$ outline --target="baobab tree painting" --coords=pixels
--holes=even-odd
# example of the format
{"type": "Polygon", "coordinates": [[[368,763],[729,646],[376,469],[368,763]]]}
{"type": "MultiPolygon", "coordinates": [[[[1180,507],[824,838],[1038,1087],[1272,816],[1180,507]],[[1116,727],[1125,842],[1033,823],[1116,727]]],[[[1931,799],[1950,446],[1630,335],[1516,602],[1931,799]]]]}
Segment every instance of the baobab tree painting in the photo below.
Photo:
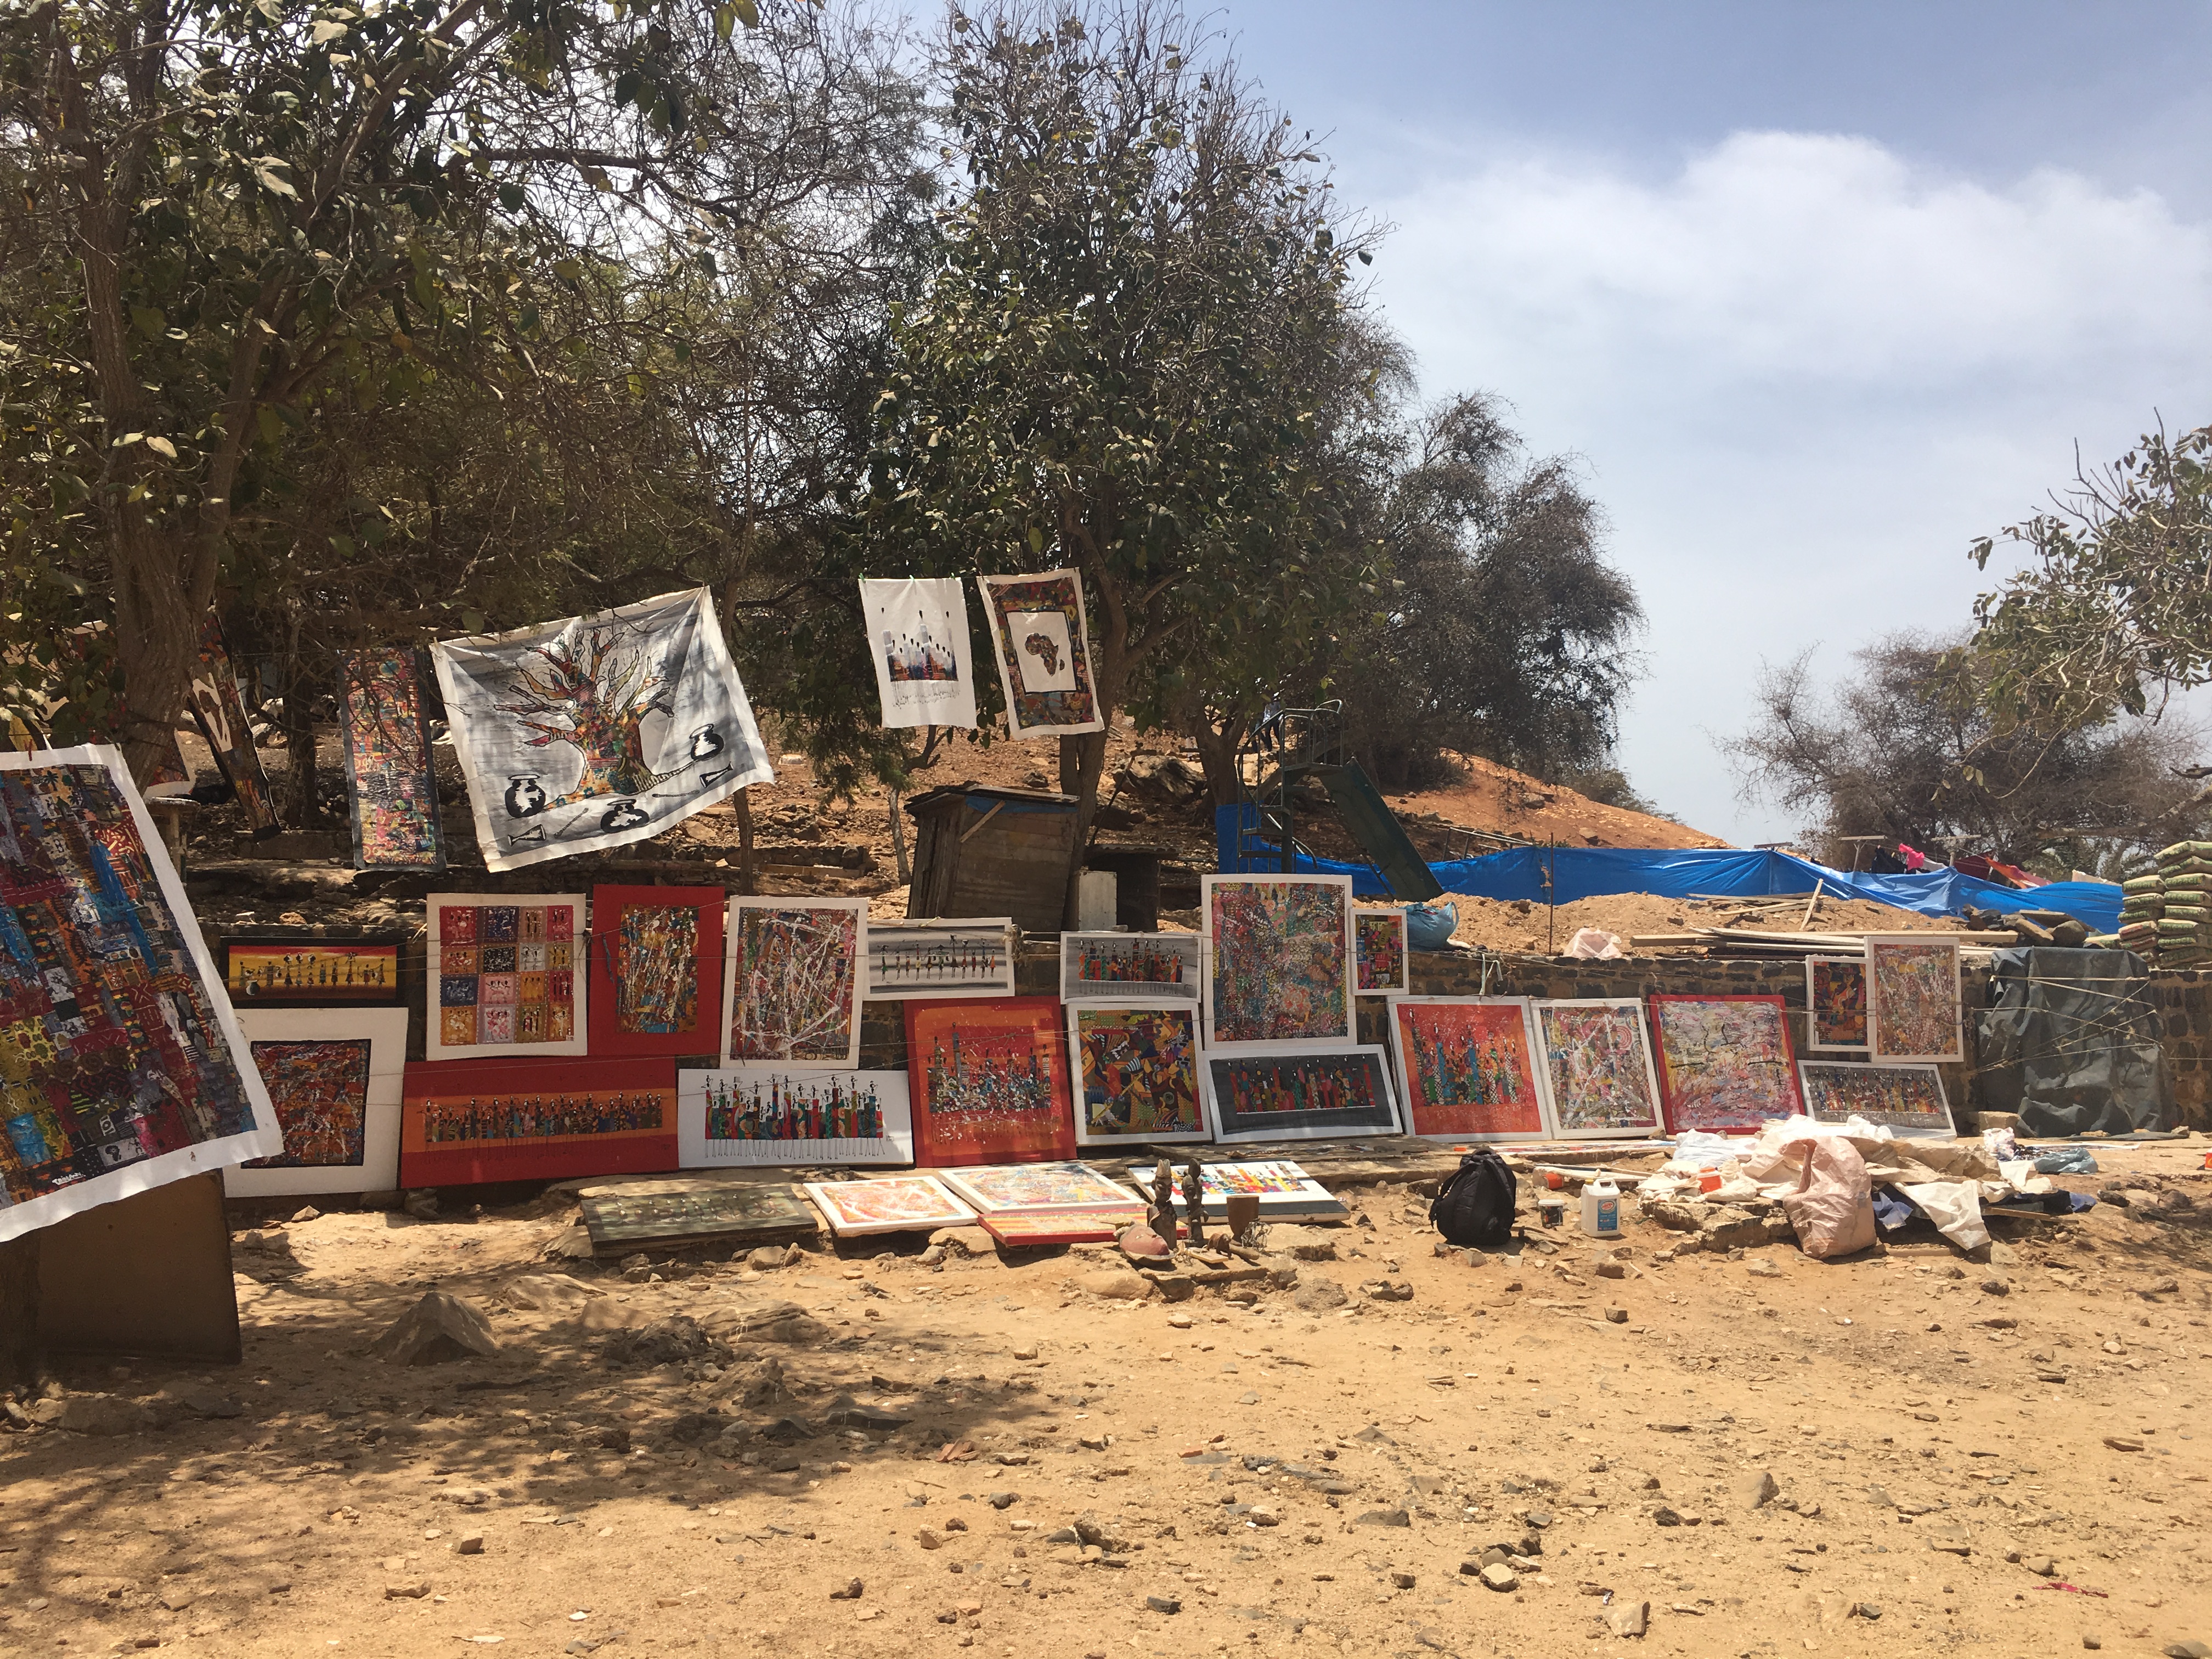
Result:
{"type": "Polygon", "coordinates": [[[472,811],[487,867],[501,871],[647,838],[772,775],[746,695],[730,657],[707,589],[654,599],[594,616],[438,643],[432,653],[458,753],[469,781],[472,811]]]}

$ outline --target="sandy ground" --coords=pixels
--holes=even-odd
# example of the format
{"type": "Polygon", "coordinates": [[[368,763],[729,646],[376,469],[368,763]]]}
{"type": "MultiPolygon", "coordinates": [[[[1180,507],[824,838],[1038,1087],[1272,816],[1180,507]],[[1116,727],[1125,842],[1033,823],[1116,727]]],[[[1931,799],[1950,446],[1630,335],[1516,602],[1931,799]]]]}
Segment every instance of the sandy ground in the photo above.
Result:
{"type": "Polygon", "coordinates": [[[64,1378],[181,1413],[170,1427],[102,1438],[51,1429],[0,1434],[0,1653],[428,1656],[495,1645],[517,1654],[896,1656],[1537,1655],[1637,1647],[1613,1623],[1650,1604],[1644,1647],[1674,1654],[2155,1652],[2212,1635],[2204,1536],[2211,1449],[2193,1410],[2212,1352],[2212,1277],[2194,1205],[2202,1141],[2146,1153],[2102,1149],[2108,1172],[2163,1160],[2157,1221],[2144,1192],[2066,1224],[2010,1224],[1985,1267],[1929,1238],[1826,1266],[1788,1246],[1662,1259],[1680,1237],[1635,1222],[1620,1246],[1568,1237],[1474,1264],[1435,1255],[1423,1207],[1402,1186],[1353,1192],[1358,1221],[1329,1232],[1336,1260],[1297,1261],[1297,1285],[1181,1302],[1111,1300],[1127,1272],[1081,1252],[923,1261],[920,1241],[763,1272],[727,1264],[635,1283],[617,1270],[563,1263],[581,1288],[517,1286],[568,1218],[556,1200],[468,1222],[337,1212],[240,1239],[246,1363],[203,1379],[154,1364],[80,1366],[64,1378]],[[798,1341],[742,1344],[659,1367],[619,1359],[623,1324],[792,1300],[817,1322],[798,1341]],[[366,1358],[367,1343],[431,1285],[478,1299],[505,1346],[499,1356],[408,1369],[366,1358]],[[1504,1590],[1469,1572],[1495,1545],[1504,1590]],[[1376,1280],[1407,1286],[1409,1300],[1370,1299],[1376,1280]]]}

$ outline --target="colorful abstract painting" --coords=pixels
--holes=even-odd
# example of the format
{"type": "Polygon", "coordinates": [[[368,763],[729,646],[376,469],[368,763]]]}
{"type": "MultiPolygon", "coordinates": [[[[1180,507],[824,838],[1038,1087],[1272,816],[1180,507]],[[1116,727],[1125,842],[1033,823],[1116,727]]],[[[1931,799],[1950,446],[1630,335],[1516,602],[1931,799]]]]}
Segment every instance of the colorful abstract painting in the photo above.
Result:
{"type": "MultiPolygon", "coordinates": [[[[1346,1206],[1293,1162],[1284,1160],[1260,1160],[1246,1162],[1205,1164],[1201,1169],[1201,1197],[1207,1220],[1225,1220],[1230,1196],[1256,1198],[1262,1218],[1285,1218],[1293,1217],[1340,1217],[1350,1213],[1346,1206]]],[[[1174,1198],[1179,1212],[1187,1212],[1178,1180],[1174,1198]]]]}
{"type": "Polygon", "coordinates": [[[1526,998],[1391,998],[1390,1033],[1411,1133],[1416,1136],[1467,1140],[1538,1139],[1550,1133],[1543,1087],[1544,1070],[1537,1061],[1528,1001],[1526,998]]]}
{"type": "Polygon", "coordinates": [[[1565,1139],[1655,1135],[1662,1130],[1661,1103],[1641,1002],[1634,1000],[1535,1000],[1533,1006],[1556,1133],[1565,1139]]]}
{"type": "Polygon", "coordinates": [[[1403,909],[1359,908],[1353,911],[1358,993],[1364,994],[1403,994],[1410,990],[1407,918],[1403,909]]]}
{"type": "Polygon", "coordinates": [[[969,1001],[916,1000],[905,1005],[908,1065],[918,1164],[928,1167],[1073,1158],[1075,1150],[1067,1053],[1058,1000],[1049,996],[969,1001]]]}
{"type": "Polygon", "coordinates": [[[1811,957],[1806,960],[1808,1049],[1829,1052],[1865,1052],[1869,1046],[1866,992],[1866,964],[1863,957],[1811,957]]]}
{"type": "Polygon", "coordinates": [[[436,785],[423,714],[416,653],[410,649],[380,648],[341,654],[339,724],[344,747],[354,866],[362,869],[404,869],[438,872],[447,866],[436,785]]]}
{"type": "Polygon", "coordinates": [[[804,1190],[839,1237],[974,1224],[977,1217],[934,1176],[903,1176],[836,1182],[807,1183],[804,1190]]]}
{"type": "Polygon", "coordinates": [[[703,588],[647,600],[593,616],[438,643],[432,654],[456,749],[467,779],[480,847],[488,868],[498,872],[649,838],[773,775],[748,699],[730,658],[708,591],[703,588]]]}
{"type": "Polygon", "coordinates": [[[975,668],[963,584],[957,578],[860,580],[860,585],[863,613],[881,699],[881,723],[887,727],[976,726],[975,668]]]}
{"type": "Polygon", "coordinates": [[[1839,1061],[1803,1061],[1799,1068],[1807,1113],[1819,1121],[1842,1125],[1854,1116],[1894,1129],[1950,1137],[1956,1132],[1938,1068],[1933,1064],[1875,1065],[1839,1061]]]}
{"type": "Polygon", "coordinates": [[[197,667],[188,685],[187,705],[224,778],[232,788],[252,836],[258,840],[278,834],[281,825],[251,731],[251,718],[234,663],[217,617],[210,611],[204,621],[197,667]]]}
{"type": "Polygon", "coordinates": [[[403,1000],[398,939],[337,939],[249,934],[222,940],[220,956],[222,981],[234,1005],[304,1006],[396,1006],[403,1000]]]}
{"type": "Polygon", "coordinates": [[[252,1057],[268,1090],[283,1134],[283,1152],[276,1157],[252,1160],[224,1172],[225,1194],[234,1198],[389,1190],[398,1186],[398,1146],[408,1015],[403,1007],[374,1008],[246,1008],[238,1017],[252,1057]]]}
{"type": "Polygon", "coordinates": [[[1766,1121],[1798,1115],[1802,1109],[1787,1014],[1779,996],[1701,996],[1654,994],[1648,1000],[1667,1126],[1671,1132],[1755,1130],[1766,1121]]]}
{"type": "Polygon", "coordinates": [[[282,1152],[282,1132],[177,877],[117,749],[103,745],[0,755],[0,1242],[183,1176],[282,1152]]]}
{"type": "Polygon", "coordinates": [[[852,1066],[859,1059],[860,975],[870,935],[865,900],[732,897],[728,902],[729,944],[726,975],[726,1006],[729,1012],[721,1051],[726,1065],[770,1060],[793,1066],[852,1066]]]}
{"type": "Polygon", "coordinates": [[[1924,933],[1867,934],[1867,1002],[1869,1052],[1875,1063],[1959,1061],[1964,1059],[1961,1010],[1960,968],[1957,942],[1945,935],[1924,933]]]}
{"type": "Polygon", "coordinates": [[[951,1191],[981,1214],[1085,1210],[1104,1206],[1143,1207],[1139,1197],[1079,1161],[961,1169],[941,1176],[951,1191]]]}
{"type": "Polygon", "coordinates": [[[585,1054],[588,1048],[586,975],[583,960],[585,901],[581,895],[432,894],[427,901],[428,948],[426,1059],[435,1060],[507,1054],[543,1056],[585,1054]]]}
{"type": "Polygon", "coordinates": [[[1207,1060],[1218,1139],[1223,1142],[1325,1138],[1396,1133],[1400,1127],[1383,1048],[1346,1045],[1333,1050],[1301,1050],[1278,1055],[1209,1056],[1207,1060]]]}
{"type": "Polygon", "coordinates": [[[1351,878],[1334,876],[1202,876],[1201,913],[1207,967],[1205,979],[1206,1041],[1210,1049],[1345,1046],[1354,1037],[1351,878]]]}
{"type": "Polygon", "coordinates": [[[1194,933],[1135,933],[1072,932],[1060,934],[1060,995],[1066,1002],[1088,1000],[1198,1001],[1200,986],[1200,936],[1194,933]]]}
{"type": "Polygon", "coordinates": [[[1006,704],[1010,735],[1017,738],[1058,737],[1103,730],[1091,665],[1079,573],[1072,568],[1016,577],[977,576],[993,638],[1006,704]]]}
{"type": "Polygon", "coordinates": [[[592,889],[586,962],[589,964],[589,1051],[595,1054],[656,1054],[697,1057],[714,1054],[721,1041],[720,1012],[725,978],[721,944],[726,894],[721,888],[607,885],[592,889]]]}
{"type": "Polygon", "coordinates": [[[1069,1048],[1076,1067],[1076,1131],[1079,1145],[1194,1141],[1212,1139],[1204,1110],[1197,1012],[1194,1007],[1151,1003],[1067,1003],[1069,1048]]]}
{"type": "Polygon", "coordinates": [[[1014,988],[1014,961],[1011,917],[868,923],[866,933],[866,969],[865,996],[870,1000],[901,1000],[1011,995],[1014,988]]]}
{"type": "MultiPolygon", "coordinates": [[[[1060,1211],[1011,1212],[981,1216],[978,1224],[1003,1245],[1015,1249],[1112,1241],[1130,1225],[1147,1219],[1147,1208],[1139,1205],[1103,1206],[1060,1211]]],[[[1186,1231],[1178,1226],[1179,1237],[1186,1231]]]]}
{"type": "Polygon", "coordinates": [[[401,1182],[409,1187],[672,1170],[678,1166],[674,1063],[666,1058],[620,1057],[607,1059],[471,1060],[410,1064],[405,1069],[401,1146],[401,1182]]]}
{"type": "Polygon", "coordinates": [[[685,1168],[834,1164],[908,1164],[914,1161],[914,1146],[907,1074],[900,1071],[809,1070],[759,1065],[678,1072],[678,1117],[680,1161],[685,1168]]]}

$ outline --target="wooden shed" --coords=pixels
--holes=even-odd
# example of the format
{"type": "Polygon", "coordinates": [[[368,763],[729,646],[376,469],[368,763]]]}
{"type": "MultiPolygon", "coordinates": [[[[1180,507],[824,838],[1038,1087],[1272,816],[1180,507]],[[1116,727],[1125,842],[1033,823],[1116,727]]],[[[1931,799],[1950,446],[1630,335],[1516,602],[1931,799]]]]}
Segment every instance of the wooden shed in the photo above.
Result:
{"type": "Polygon", "coordinates": [[[916,823],[916,849],[908,913],[912,919],[1009,916],[1027,933],[1060,932],[1077,827],[1077,799],[1060,793],[958,786],[934,790],[914,799],[905,807],[916,823]]]}

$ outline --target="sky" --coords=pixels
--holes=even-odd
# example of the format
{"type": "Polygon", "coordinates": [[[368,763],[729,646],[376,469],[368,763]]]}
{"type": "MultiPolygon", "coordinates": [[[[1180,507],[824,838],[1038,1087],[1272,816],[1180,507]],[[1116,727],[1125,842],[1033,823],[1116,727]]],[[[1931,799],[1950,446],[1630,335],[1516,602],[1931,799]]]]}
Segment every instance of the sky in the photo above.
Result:
{"type": "Polygon", "coordinates": [[[1828,681],[1850,672],[1850,652],[1894,629],[1960,630],[1986,577],[1966,556],[1972,541],[2032,512],[2085,460],[2113,459],[2160,416],[2177,429],[2212,421],[2212,4],[2144,0],[2124,8],[1865,0],[1849,7],[1606,0],[1344,4],[1265,0],[1216,14],[1242,65],[1331,158],[1342,198],[1392,226],[1371,272],[1373,298],[1418,356],[1425,397],[1480,389],[1503,396],[1534,452],[1575,453],[1611,525],[1609,555],[1637,583],[1650,623],[1618,757],[1635,787],[1666,811],[1740,846],[1790,838],[1803,815],[1741,799],[1717,739],[1747,725],[1759,667],[1807,651],[1828,681]]]}

